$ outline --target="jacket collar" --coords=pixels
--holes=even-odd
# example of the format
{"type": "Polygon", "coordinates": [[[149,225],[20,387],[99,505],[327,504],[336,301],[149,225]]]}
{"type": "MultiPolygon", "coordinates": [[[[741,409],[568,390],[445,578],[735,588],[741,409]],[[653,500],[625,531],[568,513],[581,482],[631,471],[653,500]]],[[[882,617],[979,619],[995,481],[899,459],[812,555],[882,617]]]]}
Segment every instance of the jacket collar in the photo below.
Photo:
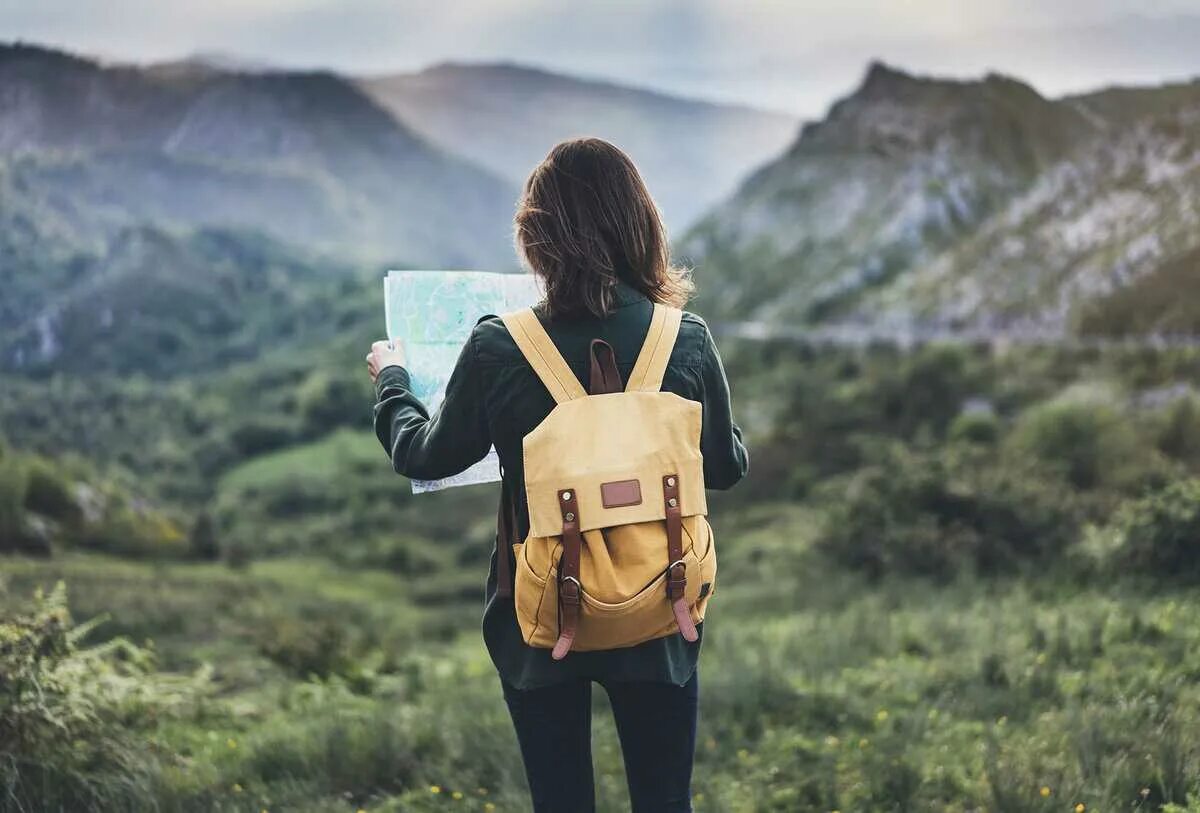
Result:
{"type": "Polygon", "coordinates": [[[621,280],[618,280],[614,292],[614,306],[618,308],[646,301],[647,297],[639,291],[621,280]]]}

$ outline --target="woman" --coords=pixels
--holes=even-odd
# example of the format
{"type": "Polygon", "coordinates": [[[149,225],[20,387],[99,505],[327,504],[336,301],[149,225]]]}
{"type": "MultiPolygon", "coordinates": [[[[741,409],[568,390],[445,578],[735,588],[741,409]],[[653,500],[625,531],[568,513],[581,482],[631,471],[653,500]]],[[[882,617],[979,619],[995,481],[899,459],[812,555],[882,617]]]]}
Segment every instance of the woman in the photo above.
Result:
{"type": "MultiPolygon", "coordinates": [[[[692,643],[675,634],[623,649],[574,653],[555,661],[549,651],[524,644],[511,598],[497,596],[497,558],[493,554],[483,625],[485,641],[496,668],[517,734],[536,811],[577,813],[594,809],[590,735],[591,685],[599,682],[609,695],[623,751],[633,811],[688,811],[698,705],[698,659],[702,637],[692,643]]],[[[627,379],[649,327],[654,302],[682,307],[692,289],[686,274],[670,266],[667,237],[657,209],[632,161],[616,147],[599,139],[580,139],[559,143],[527,179],[516,217],[516,246],[525,264],[542,279],[546,295],[536,314],[580,381],[586,381],[590,341],[598,337],[612,345],[622,380],[627,379]]],[[[523,488],[522,439],[550,413],[555,403],[497,317],[481,319],[463,348],[439,409],[432,417],[412,392],[403,351],[376,341],[367,361],[378,392],[374,426],[398,473],[412,478],[438,479],[466,470],[495,446],[504,471],[504,493],[515,495],[516,528],[523,536],[529,525],[523,488]]],[[[706,487],[726,490],[747,472],[748,455],[732,417],[727,381],[713,340],[703,320],[686,312],[663,381],[663,389],[703,404],[701,443],[706,487]]],[[[512,557],[509,544],[497,544],[498,554],[512,557]]]]}

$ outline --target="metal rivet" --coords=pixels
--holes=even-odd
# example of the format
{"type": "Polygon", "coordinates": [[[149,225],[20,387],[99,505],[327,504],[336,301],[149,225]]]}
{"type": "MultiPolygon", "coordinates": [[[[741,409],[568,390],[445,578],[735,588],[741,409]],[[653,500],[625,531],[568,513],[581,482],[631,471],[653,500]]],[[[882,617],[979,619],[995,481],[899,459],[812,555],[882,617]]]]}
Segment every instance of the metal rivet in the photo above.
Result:
{"type": "Polygon", "coordinates": [[[569,501],[571,498],[571,491],[563,491],[562,494],[562,501],[569,501]]]}
{"type": "Polygon", "coordinates": [[[565,519],[569,522],[574,521],[575,517],[575,515],[571,512],[567,512],[565,515],[565,519]]]}
{"type": "Polygon", "coordinates": [[[673,487],[677,484],[674,477],[668,477],[667,480],[667,484],[669,487],[673,487]]]}
{"type": "Polygon", "coordinates": [[[673,508],[677,506],[677,500],[674,498],[670,498],[668,501],[668,505],[673,508]]]}

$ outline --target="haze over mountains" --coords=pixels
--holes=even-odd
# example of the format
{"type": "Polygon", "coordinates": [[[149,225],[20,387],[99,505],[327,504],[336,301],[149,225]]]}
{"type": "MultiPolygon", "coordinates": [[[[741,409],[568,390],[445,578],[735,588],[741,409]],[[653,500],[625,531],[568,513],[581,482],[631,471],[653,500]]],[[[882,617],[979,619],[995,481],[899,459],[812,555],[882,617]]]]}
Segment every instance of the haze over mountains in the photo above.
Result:
{"type": "MultiPolygon", "coordinates": [[[[856,92],[834,105],[826,119],[809,125],[784,155],[755,172],[732,198],[707,217],[683,241],[684,254],[697,264],[706,313],[778,323],[839,322],[1013,329],[1034,326],[1057,332],[1083,321],[1098,326],[1090,312],[1116,290],[1143,285],[1161,288],[1161,275],[1200,275],[1194,250],[1200,241],[1200,81],[1163,87],[1116,89],[1051,101],[1016,79],[993,75],[977,81],[929,80],[875,63],[856,92]]],[[[1182,329],[1177,318],[1164,325],[1145,314],[1138,324],[1147,329],[1182,329]]]]}
{"type": "Polygon", "coordinates": [[[350,257],[467,264],[501,262],[507,253],[507,217],[514,192],[508,183],[422,139],[376,105],[352,83],[330,73],[229,73],[190,63],[149,68],[111,67],[38,47],[0,47],[0,154],[6,198],[22,197],[41,219],[58,220],[83,239],[102,240],[126,225],[148,223],[181,227],[220,225],[257,229],[297,245],[350,257]]]}
{"type": "Polygon", "coordinates": [[[33,46],[3,46],[0,60],[0,369],[49,372],[63,368],[173,375],[179,359],[200,368],[253,357],[258,338],[305,335],[304,322],[338,310],[328,297],[359,296],[388,263],[513,268],[510,223],[520,175],[557,138],[582,129],[607,135],[629,147],[676,226],[714,200],[706,215],[678,240],[679,254],[696,265],[701,294],[695,308],[711,318],[792,325],[821,323],[1090,332],[1197,332],[1196,311],[1173,295],[1200,277],[1200,82],[1047,99],[1019,80],[996,75],[969,81],[923,78],[875,63],[857,90],[795,136],[785,116],[681,100],[509,66],[442,66],[419,74],[355,81],[327,73],[288,73],[194,59],[144,68],[108,65],[33,46]],[[348,289],[322,283],[322,276],[359,280],[348,289]],[[104,347],[133,355],[105,361],[104,347]]]}
{"type": "Polygon", "coordinates": [[[613,141],[634,156],[671,229],[682,229],[731,193],[749,171],[780,152],[794,137],[798,122],[794,117],[737,106],[711,104],[603,82],[576,79],[510,64],[469,65],[444,64],[413,74],[399,74],[365,79],[361,85],[379,103],[428,138],[518,184],[557,141],[573,136],[594,135],[613,141]]]}
{"type": "Polygon", "coordinates": [[[312,309],[294,313],[264,303],[307,302],[317,270],[340,276],[357,270],[376,278],[389,265],[514,269],[510,224],[521,177],[550,146],[543,130],[590,132],[589,120],[647,148],[649,171],[670,196],[668,211],[688,216],[732,188],[739,173],[781,149],[793,126],[787,118],[522,71],[519,99],[467,114],[495,74],[491,67],[475,71],[444,107],[478,138],[470,156],[435,138],[447,120],[429,112],[439,126],[409,124],[417,108],[397,117],[371,96],[403,97],[402,93],[365,92],[356,81],[333,74],[277,71],[233,58],[202,57],[144,67],[109,65],[37,46],[0,45],[0,366],[25,370],[97,369],[170,373],[175,357],[194,365],[245,357],[251,343],[244,337],[198,356],[193,345],[220,342],[263,314],[286,321],[311,318],[312,309]],[[143,346],[162,350],[162,359],[96,361],[98,349],[143,346]],[[535,120],[537,88],[543,88],[550,109],[535,120]],[[254,285],[252,273],[275,275],[254,285]]]}

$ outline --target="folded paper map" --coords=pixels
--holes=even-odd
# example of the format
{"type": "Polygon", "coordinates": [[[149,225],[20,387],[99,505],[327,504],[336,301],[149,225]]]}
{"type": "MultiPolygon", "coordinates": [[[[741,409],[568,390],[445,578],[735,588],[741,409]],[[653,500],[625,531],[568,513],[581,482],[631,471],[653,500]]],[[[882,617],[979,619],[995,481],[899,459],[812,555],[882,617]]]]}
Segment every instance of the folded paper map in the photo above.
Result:
{"type": "MultiPolygon", "coordinates": [[[[463,346],[477,321],[485,315],[502,313],[531,305],[542,297],[535,277],[529,274],[511,274],[471,271],[389,271],[384,280],[386,331],[389,340],[403,342],[414,393],[432,413],[438,408],[444,398],[446,385],[463,346]]],[[[436,481],[412,480],[413,493],[435,491],[455,486],[499,481],[499,460],[493,448],[485,459],[459,475],[436,481]]]]}

